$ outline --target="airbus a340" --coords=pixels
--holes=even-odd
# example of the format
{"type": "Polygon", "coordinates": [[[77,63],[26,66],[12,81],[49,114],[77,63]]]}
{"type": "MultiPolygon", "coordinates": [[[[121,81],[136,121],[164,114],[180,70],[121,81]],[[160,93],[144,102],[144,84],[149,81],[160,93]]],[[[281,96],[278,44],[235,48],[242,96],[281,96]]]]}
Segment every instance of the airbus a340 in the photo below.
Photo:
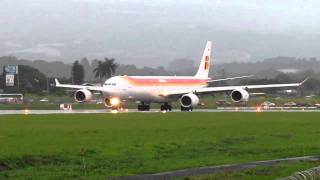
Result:
{"type": "Polygon", "coordinates": [[[194,76],[115,76],[106,80],[103,86],[88,86],[80,85],[60,84],[59,81],[55,78],[56,87],[60,87],[77,89],[74,96],[76,102],[82,102],[90,101],[93,96],[93,92],[97,91],[102,93],[104,97],[104,102],[105,106],[114,109],[120,108],[123,100],[132,100],[139,101],[140,103],[137,108],[141,111],[149,111],[151,103],[157,103],[161,104],[161,111],[171,111],[171,102],[175,101],[179,101],[181,106],[181,111],[190,111],[199,104],[199,95],[206,93],[226,92],[230,92],[231,99],[235,102],[248,101],[249,99],[249,91],[255,89],[289,87],[297,87],[303,84],[306,80],[300,83],[282,84],[252,85],[232,86],[212,87],[208,87],[209,82],[221,81],[233,79],[245,78],[246,76],[222,79],[212,79],[208,77],[209,73],[211,57],[211,51],[212,43],[208,40],[197,72],[194,76]]]}

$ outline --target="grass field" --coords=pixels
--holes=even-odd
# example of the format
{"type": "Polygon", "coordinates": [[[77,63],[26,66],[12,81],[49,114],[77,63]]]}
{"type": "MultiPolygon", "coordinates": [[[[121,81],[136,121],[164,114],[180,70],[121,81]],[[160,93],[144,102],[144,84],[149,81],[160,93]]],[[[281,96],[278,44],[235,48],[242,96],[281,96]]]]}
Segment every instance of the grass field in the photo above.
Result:
{"type": "MultiPolygon", "coordinates": [[[[149,173],[185,168],[262,160],[309,155],[318,155],[320,147],[320,126],[319,113],[165,113],[132,113],[128,114],[90,114],[60,115],[8,115],[0,116],[0,179],[60,179],[64,178],[87,179],[102,179],[110,177],[149,173]]],[[[311,165],[307,163],[297,165],[301,170],[309,168],[311,165]]],[[[283,176],[292,174],[297,168],[289,168],[283,176]]],[[[247,178],[253,175],[249,173],[245,173],[247,178]]]]}

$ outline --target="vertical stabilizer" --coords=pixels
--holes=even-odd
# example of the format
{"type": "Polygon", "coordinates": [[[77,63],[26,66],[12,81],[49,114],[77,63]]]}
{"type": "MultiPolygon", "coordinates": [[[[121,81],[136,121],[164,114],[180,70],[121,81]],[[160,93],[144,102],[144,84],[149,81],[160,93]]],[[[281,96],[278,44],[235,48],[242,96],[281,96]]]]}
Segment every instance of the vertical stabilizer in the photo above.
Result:
{"type": "Polygon", "coordinates": [[[210,66],[211,57],[211,53],[212,43],[211,41],[207,41],[207,42],[202,58],[200,63],[199,68],[195,76],[195,77],[202,78],[208,78],[210,66]]]}

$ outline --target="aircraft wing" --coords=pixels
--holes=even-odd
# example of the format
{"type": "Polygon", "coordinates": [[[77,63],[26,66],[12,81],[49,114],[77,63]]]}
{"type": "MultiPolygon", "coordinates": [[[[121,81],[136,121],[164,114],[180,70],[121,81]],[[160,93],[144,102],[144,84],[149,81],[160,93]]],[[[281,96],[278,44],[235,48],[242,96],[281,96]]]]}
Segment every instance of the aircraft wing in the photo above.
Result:
{"type": "Polygon", "coordinates": [[[231,80],[240,79],[253,77],[255,75],[249,75],[247,76],[242,76],[229,78],[219,79],[208,80],[208,82],[217,82],[231,80]]]}
{"type": "Polygon", "coordinates": [[[86,89],[94,91],[103,91],[103,87],[101,86],[93,86],[77,85],[63,84],[59,84],[61,83],[57,80],[59,79],[55,79],[56,88],[57,87],[71,88],[76,89],[86,89]]]}
{"type": "Polygon", "coordinates": [[[305,83],[306,82],[308,78],[305,79],[305,80],[299,83],[283,84],[277,84],[259,85],[253,85],[235,86],[231,86],[213,87],[209,87],[194,89],[184,89],[173,91],[163,92],[159,95],[165,96],[169,96],[180,95],[190,93],[206,93],[221,92],[225,92],[232,91],[236,89],[242,89],[246,90],[259,89],[272,88],[291,87],[298,87],[305,83]]]}

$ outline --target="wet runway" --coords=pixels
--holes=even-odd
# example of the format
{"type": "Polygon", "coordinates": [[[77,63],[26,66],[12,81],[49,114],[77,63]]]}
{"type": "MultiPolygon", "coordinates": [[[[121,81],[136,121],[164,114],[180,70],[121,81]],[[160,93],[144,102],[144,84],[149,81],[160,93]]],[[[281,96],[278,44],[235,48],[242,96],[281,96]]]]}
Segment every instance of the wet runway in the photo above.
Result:
{"type": "MultiPolygon", "coordinates": [[[[163,112],[157,109],[152,109],[149,111],[138,111],[135,109],[127,109],[120,111],[113,111],[105,109],[92,109],[88,110],[0,110],[0,115],[11,114],[92,114],[113,113],[171,113],[169,112],[163,112]]],[[[228,112],[255,112],[253,113],[262,112],[320,112],[320,109],[314,108],[298,108],[290,109],[286,108],[268,109],[256,108],[252,107],[254,108],[229,108],[207,109],[195,109],[191,112],[205,112],[209,113],[228,112]]],[[[170,112],[181,112],[179,109],[175,109],[170,112]]],[[[184,113],[191,113],[189,112],[182,112],[184,113]]]]}

